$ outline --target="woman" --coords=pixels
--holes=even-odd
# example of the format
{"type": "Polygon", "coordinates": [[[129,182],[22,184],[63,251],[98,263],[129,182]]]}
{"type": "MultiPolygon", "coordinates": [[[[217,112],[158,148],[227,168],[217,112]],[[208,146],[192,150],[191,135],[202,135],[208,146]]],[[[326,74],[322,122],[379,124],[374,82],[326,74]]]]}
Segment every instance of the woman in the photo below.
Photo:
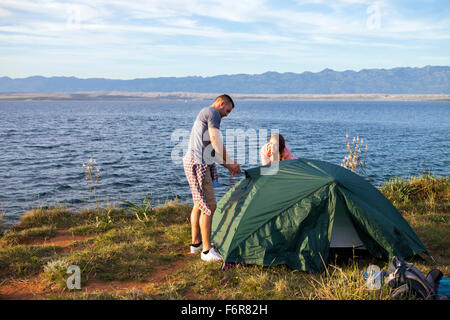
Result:
{"type": "Polygon", "coordinates": [[[280,134],[275,134],[271,136],[271,137],[268,143],[263,146],[260,151],[260,154],[262,165],[266,165],[272,162],[277,161],[281,161],[288,160],[297,159],[291,152],[288,146],[286,146],[284,137],[280,134]]]}

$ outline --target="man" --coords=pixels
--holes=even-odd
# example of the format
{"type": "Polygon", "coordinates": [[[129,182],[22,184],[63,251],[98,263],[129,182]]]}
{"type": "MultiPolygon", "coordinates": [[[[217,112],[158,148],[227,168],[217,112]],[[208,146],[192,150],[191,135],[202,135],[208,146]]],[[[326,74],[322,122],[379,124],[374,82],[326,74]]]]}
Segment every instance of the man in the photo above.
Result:
{"type": "Polygon", "coordinates": [[[214,249],[211,244],[211,232],[212,216],[216,208],[216,201],[213,186],[213,180],[218,180],[217,169],[214,162],[217,162],[229,170],[232,175],[239,174],[241,169],[238,163],[230,159],[223,144],[220,132],[220,123],[222,118],[228,116],[234,108],[234,101],[227,95],[225,94],[217,97],[212,105],[201,110],[197,116],[191,131],[188,150],[183,160],[184,169],[192,193],[194,204],[191,214],[191,225],[192,243],[190,246],[191,253],[197,253],[201,252],[201,259],[207,261],[215,261],[223,259],[214,249]]]}

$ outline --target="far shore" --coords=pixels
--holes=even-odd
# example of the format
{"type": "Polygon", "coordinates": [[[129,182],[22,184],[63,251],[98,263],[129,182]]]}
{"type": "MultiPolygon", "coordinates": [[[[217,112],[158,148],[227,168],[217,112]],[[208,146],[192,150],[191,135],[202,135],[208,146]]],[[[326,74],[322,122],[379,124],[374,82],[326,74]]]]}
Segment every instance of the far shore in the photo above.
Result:
{"type": "MultiPolygon", "coordinates": [[[[171,92],[130,92],[108,91],[93,91],[91,92],[57,93],[0,93],[0,101],[34,101],[39,100],[43,101],[48,100],[96,100],[100,101],[121,100],[130,101],[134,100],[139,101],[164,100],[211,100],[222,93],[171,92]]],[[[239,100],[274,101],[450,101],[450,94],[260,94],[230,93],[234,99],[239,100]]]]}

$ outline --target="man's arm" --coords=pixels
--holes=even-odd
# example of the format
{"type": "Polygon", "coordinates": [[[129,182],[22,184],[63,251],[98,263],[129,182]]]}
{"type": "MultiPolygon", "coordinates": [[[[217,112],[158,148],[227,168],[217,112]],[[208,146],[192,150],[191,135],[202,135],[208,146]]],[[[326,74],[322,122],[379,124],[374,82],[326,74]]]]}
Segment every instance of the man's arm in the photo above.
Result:
{"type": "Polygon", "coordinates": [[[233,174],[237,174],[241,172],[239,164],[229,157],[225,148],[223,141],[222,136],[219,129],[215,127],[209,127],[208,130],[210,137],[212,146],[216,153],[216,158],[220,159],[219,163],[226,168],[233,174]]]}

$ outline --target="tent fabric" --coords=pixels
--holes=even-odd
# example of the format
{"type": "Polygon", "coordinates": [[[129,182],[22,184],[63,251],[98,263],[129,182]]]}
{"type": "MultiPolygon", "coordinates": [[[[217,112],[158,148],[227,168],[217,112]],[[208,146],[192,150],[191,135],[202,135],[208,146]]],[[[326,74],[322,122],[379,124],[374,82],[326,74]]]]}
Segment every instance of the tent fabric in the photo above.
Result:
{"type": "Polygon", "coordinates": [[[313,272],[323,272],[325,262],[328,257],[334,222],[338,215],[345,215],[345,220],[350,221],[359,239],[370,253],[381,259],[389,259],[394,255],[408,257],[421,252],[428,253],[423,244],[395,207],[379,191],[363,178],[345,168],[323,161],[303,159],[281,161],[275,174],[268,175],[262,170],[268,166],[254,168],[246,171],[246,177],[233,186],[219,201],[213,217],[212,238],[216,248],[221,254],[225,263],[247,263],[267,266],[285,264],[294,269],[313,272]]]}

